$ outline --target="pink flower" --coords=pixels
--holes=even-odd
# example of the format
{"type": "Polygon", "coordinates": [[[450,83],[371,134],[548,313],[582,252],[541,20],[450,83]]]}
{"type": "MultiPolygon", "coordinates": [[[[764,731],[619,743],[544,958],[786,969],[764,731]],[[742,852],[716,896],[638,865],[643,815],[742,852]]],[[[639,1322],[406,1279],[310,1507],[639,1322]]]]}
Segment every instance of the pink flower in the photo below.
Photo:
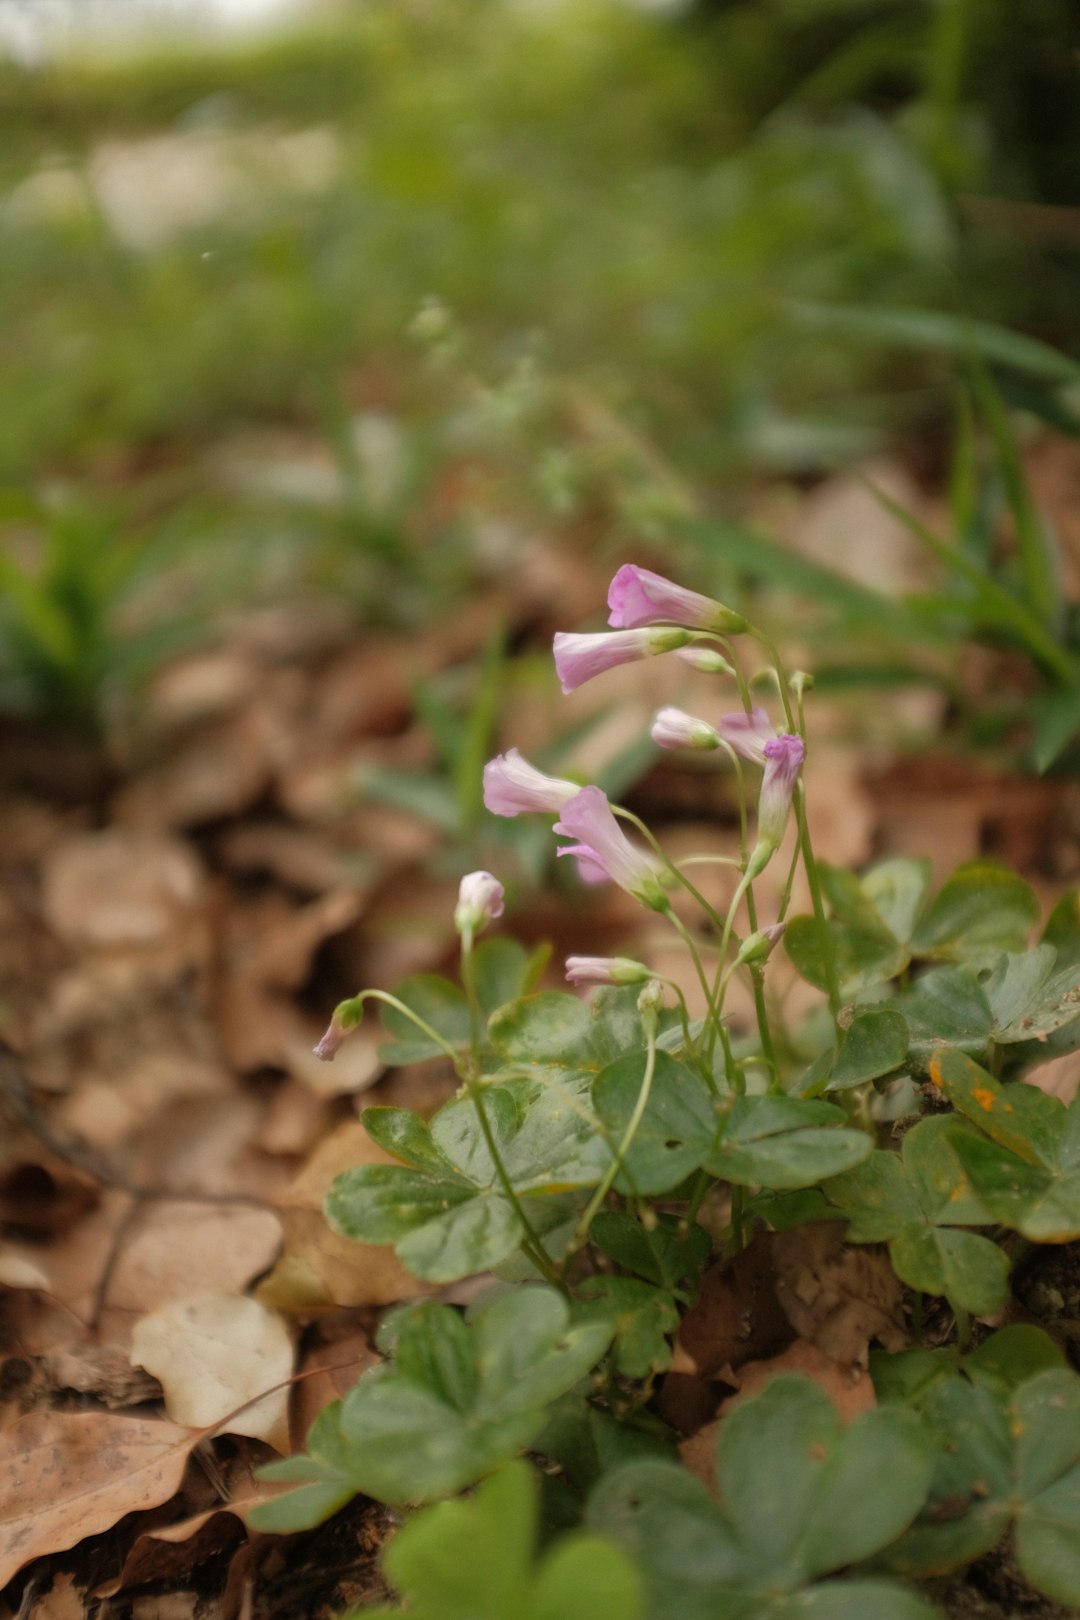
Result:
{"type": "Polygon", "coordinates": [[[763,869],[783,838],[795,786],[805,755],[805,747],[801,737],[784,733],[765,744],[765,770],[759,795],[757,843],[748,864],[748,872],[754,876],[763,869]]]}
{"type": "Polygon", "coordinates": [[[766,764],[760,792],[758,810],[758,837],[778,846],[782,839],[795,786],[805,755],[805,747],[801,737],[793,734],[783,734],[765,744],[766,764]]]}
{"type": "Polygon", "coordinates": [[[580,785],[566,780],[546,775],[528,762],[515,747],[485,764],[483,775],[483,794],[485,806],[493,813],[505,817],[514,817],[525,811],[559,812],[566,801],[580,790],[580,785]]]}
{"type": "Polygon", "coordinates": [[[705,722],[674,707],[666,707],[656,714],[651,730],[651,737],[658,746],[667,749],[687,748],[705,750],[718,748],[720,740],[717,731],[705,722]]]}
{"type": "Polygon", "coordinates": [[[618,957],[572,956],[566,959],[566,979],[573,984],[592,983],[604,985],[626,985],[645,982],[651,977],[650,970],[643,964],[633,959],[618,957]]]}
{"type": "Polygon", "coordinates": [[[619,631],[580,634],[561,632],[556,633],[553,646],[556,668],[564,693],[569,693],[590,679],[618,665],[673,650],[686,644],[690,639],[688,632],[675,629],[640,628],[619,631]]]}
{"type": "Polygon", "coordinates": [[[716,732],[721,741],[726,742],[737,754],[759,765],[765,764],[768,743],[776,739],[777,734],[765,710],[756,706],[749,714],[741,711],[721,716],[716,723],[716,732]]]}
{"type": "Polygon", "coordinates": [[[615,627],[629,629],[664,621],[721,634],[737,633],[747,628],[745,619],[715,600],[680,586],[662,576],[632,564],[625,564],[618,570],[611,583],[608,594],[609,624],[615,627]]]}
{"type": "Polygon", "coordinates": [[[472,934],[480,932],[491,921],[501,916],[504,909],[504,890],[502,885],[490,872],[480,870],[465,875],[460,881],[458,902],[455,911],[455,925],[459,932],[472,934]]]}
{"type": "Polygon", "coordinates": [[[590,785],[567,801],[554,830],[557,834],[577,840],[574,844],[558,851],[559,855],[573,855],[601,869],[609,879],[653,909],[664,910],[667,904],[656,861],[635,849],[621,830],[602,790],[590,785]]]}

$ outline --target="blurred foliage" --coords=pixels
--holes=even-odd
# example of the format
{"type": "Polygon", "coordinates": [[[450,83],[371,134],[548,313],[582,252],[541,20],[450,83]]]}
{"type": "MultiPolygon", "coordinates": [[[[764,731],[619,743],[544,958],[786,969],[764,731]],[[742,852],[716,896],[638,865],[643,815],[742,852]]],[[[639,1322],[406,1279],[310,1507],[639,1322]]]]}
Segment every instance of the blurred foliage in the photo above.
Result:
{"type": "Polygon", "coordinates": [[[748,467],[812,470],[864,453],[890,435],[947,421],[956,356],[980,351],[1005,397],[1075,432],[1077,215],[1077,105],[1068,0],[1036,0],[1020,32],[1005,0],[739,0],[661,16],[602,0],[528,7],[478,0],[442,4],[373,2],[304,18],[281,37],[60,56],[31,67],[0,62],[0,299],[8,315],[0,345],[0,479],[11,488],[77,484],[85,507],[145,480],[170,480],[190,543],[247,593],[333,588],[376,615],[415,623],[512,545],[530,510],[569,515],[600,493],[617,521],[651,540],[748,467]]]}

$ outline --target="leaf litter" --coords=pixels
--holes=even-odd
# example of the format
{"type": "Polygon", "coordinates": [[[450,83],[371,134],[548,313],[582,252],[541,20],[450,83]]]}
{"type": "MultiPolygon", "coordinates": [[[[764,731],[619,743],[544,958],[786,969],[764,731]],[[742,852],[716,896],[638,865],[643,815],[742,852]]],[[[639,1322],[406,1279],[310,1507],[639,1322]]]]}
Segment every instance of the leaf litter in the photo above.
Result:
{"type": "MultiPolygon", "coordinates": [[[[8,1234],[0,1254],[0,1436],[7,1503],[0,1511],[0,1577],[40,1620],[75,1620],[96,1593],[129,1598],[133,1620],[199,1615],[230,1620],[246,1605],[258,1614],[315,1612],[328,1575],[364,1563],[365,1595],[382,1595],[373,1565],[387,1525],[382,1511],[361,1504],[289,1548],[241,1529],[245,1511],[265,1490],[250,1478],[272,1445],[297,1446],[316,1414],[378,1360],[370,1340],[379,1308],[423,1292],[386,1247],[359,1248],[328,1229],[322,1196],[339,1169],[385,1159],[350,1113],[371,1086],[379,1102],[434,1107],[452,1083],[440,1064],[384,1072],[376,1029],[361,1031],[331,1069],[309,1056],[330,1006],[361,983],[380,985],[451,962],[451,878],[437,864],[447,836],[418,816],[367,798],[365,784],[388,766],[418,774],[435,766],[432,741],[414,711],[415,682],[480,655],[493,615],[541,642],[574,602],[581,618],[602,605],[604,571],[547,546],[531,553],[515,594],[492,590],[416,639],[353,635],[344,614],[275,610],[236,618],[223,645],[167,663],[107,758],[72,756],[63,775],[43,750],[19,754],[20,779],[0,796],[0,933],[0,980],[8,1055],[0,1077],[0,1205],[8,1234]],[[206,1441],[202,1426],[291,1378],[268,1423],[206,1441]],[[274,1352],[232,1334],[240,1319],[277,1324],[274,1352]],[[188,1330],[221,1357],[210,1380],[188,1330]]],[[[848,1248],[829,1225],[784,1233],[707,1279],[701,1300],[685,1318],[658,1406],[702,1452],[721,1409],[784,1369],[808,1372],[849,1417],[871,1388],[862,1371],[869,1342],[897,1343],[896,1282],[879,1252],[848,1248]]],[[[1060,795],[953,760],[864,769],[823,702],[824,747],[815,755],[817,838],[830,862],[858,864],[875,851],[1002,854],[1038,871],[1046,856],[1037,833],[1054,816],[1054,877],[1077,861],[1060,795]]],[[[615,759],[660,699],[680,700],[679,672],[623,669],[602,694],[576,693],[572,711],[584,727],[573,764],[590,772],[615,759]]],[[[521,931],[587,948],[650,948],[649,924],[617,893],[588,913],[543,891],[521,931]]],[[[677,834],[687,821],[725,819],[715,788],[667,763],[638,781],[640,805],[677,834]]],[[[523,745],[550,741],[549,696],[508,682],[503,719],[523,745]]],[[[828,547],[849,490],[807,515],[812,546],[828,547]]]]}

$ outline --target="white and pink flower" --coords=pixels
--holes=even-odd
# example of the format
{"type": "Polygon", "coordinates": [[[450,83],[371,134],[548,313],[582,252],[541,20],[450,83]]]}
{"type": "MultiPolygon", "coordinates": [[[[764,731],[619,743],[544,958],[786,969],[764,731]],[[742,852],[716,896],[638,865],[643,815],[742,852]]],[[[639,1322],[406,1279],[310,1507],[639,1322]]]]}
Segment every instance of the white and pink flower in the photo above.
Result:
{"type": "Polygon", "coordinates": [[[633,564],[624,564],[611,581],[608,594],[609,624],[617,628],[632,629],[662,621],[720,634],[736,634],[746,629],[746,619],[717,601],[681,586],[663,576],[633,564]]]}
{"type": "Polygon", "coordinates": [[[664,910],[668,903],[661,882],[659,863],[634,847],[618,825],[605,794],[597,786],[588,786],[567,801],[555,826],[555,833],[576,841],[558,851],[558,855],[572,855],[602,871],[606,877],[653,909],[664,910]]]}

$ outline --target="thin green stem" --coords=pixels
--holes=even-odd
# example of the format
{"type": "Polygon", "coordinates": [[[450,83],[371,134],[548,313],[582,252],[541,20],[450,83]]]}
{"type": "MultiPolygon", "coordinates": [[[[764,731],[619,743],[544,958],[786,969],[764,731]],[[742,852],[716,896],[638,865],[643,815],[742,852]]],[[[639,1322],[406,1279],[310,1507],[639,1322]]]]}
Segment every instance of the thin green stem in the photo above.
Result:
{"type": "MultiPolygon", "coordinates": [[[[688,949],[707,1004],[711,1031],[718,1031],[719,1016],[700,954],[691,934],[671,907],[669,906],[664,914],[682,938],[688,949]]],[[[709,1060],[705,1077],[711,1089],[715,1090],[715,1081],[712,1076],[711,1067],[711,1052],[716,1040],[713,1032],[708,1047],[709,1060]]]]}
{"type": "Polygon", "coordinates": [[[558,1285],[560,1281],[558,1271],[544,1250],[540,1239],[526,1213],[503,1162],[484,1104],[483,1089],[474,1077],[468,1082],[468,1093],[474,1105],[497,1178],[526,1235],[522,1245],[532,1261],[548,1281],[558,1285]]]}
{"type": "Polygon", "coordinates": [[[677,881],[697,902],[715,924],[719,927],[719,917],[715,910],[701,893],[682,872],[679,867],[666,853],[655,836],[643,821],[632,812],[622,806],[612,805],[613,813],[635,827],[647,841],[653,851],[677,881]]]}
{"type": "Polygon", "coordinates": [[[469,1011],[470,1025],[470,1050],[473,1072],[477,1071],[482,1022],[476,984],[473,950],[473,934],[471,928],[463,928],[461,935],[461,950],[460,954],[462,982],[469,1011]]]}
{"type": "Polygon", "coordinates": [[[462,1068],[460,1054],[436,1030],[411,1008],[391,993],[379,990],[368,989],[359,993],[355,999],[360,1002],[375,1000],[390,1006],[407,1018],[444,1052],[452,1063],[459,1077],[464,1081],[467,1077],[462,1068]]]}
{"type": "Polygon", "coordinates": [[[813,912],[818,932],[830,1011],[838,1031],[841,1002],[831,935],[827,924],[820,881],[811,841],[805,809],[805,792],[803,782],[796,783],[793,802],[804,866],[806,871],[813,912]]]}
{"type": "Polygon", "coordinates": [[[575,1245],[579,1246],[585,1242],[593,1219],[602,1206],[622,1166],[622,1162],[632,1143],[642,1120],[651,1090],[655,1069],[657,1047],[655,1025],[648,1032],[648,1041],[646,1063],[641,1086],[629,1120],[612,1162],[594,1193],[579,1222],[575,1235],[575,1245]]]}

